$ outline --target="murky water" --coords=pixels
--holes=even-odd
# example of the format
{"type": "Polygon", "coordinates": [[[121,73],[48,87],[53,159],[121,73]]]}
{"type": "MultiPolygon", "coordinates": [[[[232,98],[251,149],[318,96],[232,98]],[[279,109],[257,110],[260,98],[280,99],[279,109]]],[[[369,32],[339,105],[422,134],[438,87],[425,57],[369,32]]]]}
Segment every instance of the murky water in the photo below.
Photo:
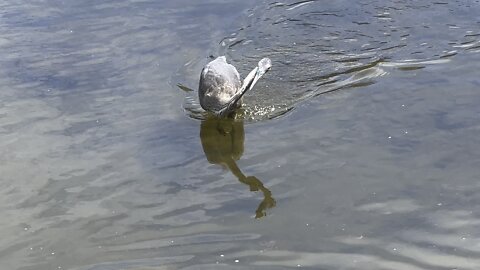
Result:
{"type": "Polygon", "coordinates": [[[479,155],[480,76],[480,2],[476,1],[296,1],[122,1],[3,1],[0,12],[0,269],[137,269],[391,269],[480,269],[479,155]],[[199,110],[195,93],[181,89],[195,89],[201,68],[211,57],[224,54],[245,75],[261,57],[271,57],[274,67],[245,98],[246,105],[236,119],[219,120],[208,117],[199,110]]]}

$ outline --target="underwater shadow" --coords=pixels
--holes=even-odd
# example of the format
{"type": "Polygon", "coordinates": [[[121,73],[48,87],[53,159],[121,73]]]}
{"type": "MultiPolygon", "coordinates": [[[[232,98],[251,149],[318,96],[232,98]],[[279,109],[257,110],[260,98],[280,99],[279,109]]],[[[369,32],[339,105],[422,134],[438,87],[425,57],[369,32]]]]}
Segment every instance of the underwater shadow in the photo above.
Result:
{"type": "Polygon", "coordinates": [[[265,187],[261,180],[254,176],[245,176],[236,163],[241,157],[244,151],[244,139],[245,137],[243,120],[231,118],[224,118],[208,117],[200,123],[200,137],[203,150],[208,161],[212,164],[216,164],[229,169],[237,178],[241,183],[249,186],[250,191],[254,192],[258,191],[262,192],[264,198],[258,206],[255,212],[255,218],[260,218],[266,216],[266,210],[275,206],[276,202],[272,195],[271,191],[265,187]]]}

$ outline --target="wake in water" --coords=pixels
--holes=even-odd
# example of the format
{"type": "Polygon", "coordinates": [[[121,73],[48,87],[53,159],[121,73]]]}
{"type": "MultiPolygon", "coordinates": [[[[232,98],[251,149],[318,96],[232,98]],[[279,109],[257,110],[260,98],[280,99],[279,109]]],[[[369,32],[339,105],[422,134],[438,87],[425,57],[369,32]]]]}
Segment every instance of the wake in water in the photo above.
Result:
{"type": "MultiPolygon", "coordinates": [[[[347,1],[337,1],[330,3],[315,1],[289,1],[284,3],[274,2],[266,2],[250,10],[238,30],[221,40],[216,54],[225,55],[238,67],[240,73],[246,74],[248,68],[257,59],[268,57],[272,59],[274,68],[268,78],[259,83],[255,92],[246,94],[244,107],[240,114],[247,122],[278,117],[293,109],[297,104],[312,97],[341,89],[372,84],[380,77],[396,70],[408,71],[425,68],[430,65],[448,62],[450,58],[460,52],[478,52],[480,48],[479,22],[472,21],[465,13],[479,14],[480,8],[476,6],[471,7],[457,3],[453,4],[428,1],[404,1],[400,3],[393,1],[347,1]]],[[[196,119],[203,119],[204,117],[195,99],[195,92],[188,92],[184,104],[184,109],[189,116],[196,119]]],[[[179,72],[179,80],[191,85],[197,85],[195,81],[185,80],[201,61],[190,61],[179,72]]]]}

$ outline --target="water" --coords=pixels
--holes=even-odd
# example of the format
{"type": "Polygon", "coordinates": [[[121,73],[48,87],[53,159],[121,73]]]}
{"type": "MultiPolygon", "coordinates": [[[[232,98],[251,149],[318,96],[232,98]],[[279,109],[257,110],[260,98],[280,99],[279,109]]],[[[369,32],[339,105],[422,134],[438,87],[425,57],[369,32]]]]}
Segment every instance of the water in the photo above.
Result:
{"type": "Polygon", "coordinates": [[[336,1],[266,2],[242,1],[122,1],[67,1],[3,2],[0,11],[0,214],[0,269],[287,269],[478,269],[480,265],[479,202],[479,103],[479,1],[336,1]],[[193,93],[182,89],[195,89],[201,68],[211,57],[223,54],[245,75],[261,57],[270,56],[274,67],[245,98],[246,105],[235,120],[215,120],[200,112],[193,93]]]}

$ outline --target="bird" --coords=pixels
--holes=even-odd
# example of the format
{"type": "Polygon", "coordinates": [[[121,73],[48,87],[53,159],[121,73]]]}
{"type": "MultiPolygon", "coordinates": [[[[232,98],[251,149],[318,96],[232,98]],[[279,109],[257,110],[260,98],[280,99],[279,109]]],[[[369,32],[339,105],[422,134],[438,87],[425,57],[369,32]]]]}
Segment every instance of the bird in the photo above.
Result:
{"type": "Polygon", "coordinates": [[[242,97],[247,91],[252,89],[257,82],[272,66],[270,58],[264,58],[259,61],[257,66],[248,74],[241,83],[240,75],[235,67],[228,63],[225,56],[220,56],[205,65],[201,72],[198,91],[200,104],[203,109],[219,117],[229,116],[234,110],[242,106],[242,97]]]}

